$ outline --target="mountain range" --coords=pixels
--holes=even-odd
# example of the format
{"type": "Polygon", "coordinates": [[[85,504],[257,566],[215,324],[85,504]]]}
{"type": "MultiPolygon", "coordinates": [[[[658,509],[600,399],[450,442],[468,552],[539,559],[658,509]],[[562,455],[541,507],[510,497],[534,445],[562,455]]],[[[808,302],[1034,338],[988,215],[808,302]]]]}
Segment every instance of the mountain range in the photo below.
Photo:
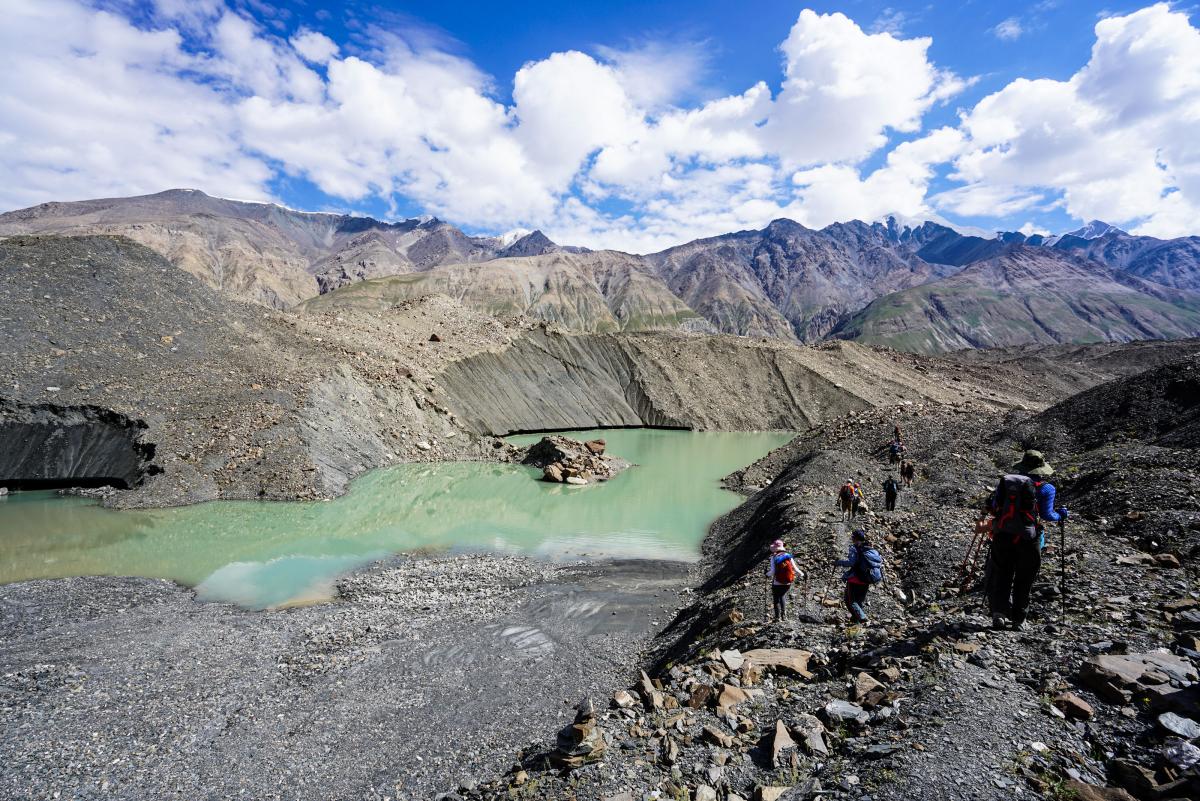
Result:
{"type": "Polygon", "coordinates": [[[1003,232],[989,238],[932,221],[910,222],[892,215],[879,222],[848,221],[815,230],[783,218],[762,228],[704,238],[647,255],[561,246],[538,231],[474,237],[434,217],[393,222],[211,197],[197,190],[179,189],[141,197],[45,204],[0,215],[0,237],[31,233],[124,235],[149,247],[207,283],[247,301],[308,312],[349,305],[383,310],[406,299],[437,292],[495,315],[522,314],[588,332],[676,329],[813,341],[837,337],[921,352],[1028,343],[1112,341],[1200,336],[1200,236],[1166,240],[1132,235],[1099,220],[1060,236],[1003,232]]]}

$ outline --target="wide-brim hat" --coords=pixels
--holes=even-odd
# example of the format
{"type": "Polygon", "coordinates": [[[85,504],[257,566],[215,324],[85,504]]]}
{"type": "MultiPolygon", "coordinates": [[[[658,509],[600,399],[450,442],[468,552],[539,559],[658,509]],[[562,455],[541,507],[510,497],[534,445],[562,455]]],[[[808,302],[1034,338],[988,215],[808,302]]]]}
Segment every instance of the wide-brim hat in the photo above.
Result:
{"type": "Polygon", "coordinates": [[[1046,463],[1044,456],[1040,451],[1032,450],[1025,451],[1021,460],[1012,467],[1015,472],[1031,476],[1044,477],[1051,476],[1054,472],[1052,467],[1046,463]]]}

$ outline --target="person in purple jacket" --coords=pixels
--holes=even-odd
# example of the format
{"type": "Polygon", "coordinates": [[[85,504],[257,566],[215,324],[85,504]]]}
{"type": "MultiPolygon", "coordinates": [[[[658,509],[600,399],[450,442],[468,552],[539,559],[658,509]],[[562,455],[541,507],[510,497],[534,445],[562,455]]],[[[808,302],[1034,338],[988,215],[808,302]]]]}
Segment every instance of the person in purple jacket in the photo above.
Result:
{"type": "Polygon", "coordinates": [[[1065,522],[1069,513],[1065,507],[1055,508],[1056,488],[1047,480],[1054,472],[1039,451],[1027,450],[1009,475],[1004,476],[989,501],[988,507],[994,516],[991,555],[990,603],[994,627],[1003,628],[1009,619],[1015,631],[1024,628],[1031,589],[1039,571],[1044,540],[1043,522],[1065,522]]]}

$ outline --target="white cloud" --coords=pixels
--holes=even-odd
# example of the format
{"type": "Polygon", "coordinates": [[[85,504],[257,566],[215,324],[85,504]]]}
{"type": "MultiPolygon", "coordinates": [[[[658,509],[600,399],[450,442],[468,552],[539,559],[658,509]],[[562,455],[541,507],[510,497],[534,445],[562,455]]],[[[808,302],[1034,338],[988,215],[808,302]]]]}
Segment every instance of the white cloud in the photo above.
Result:
{"type": "Polygon", "coordinates": [[[304,59],[315,64],[327,64],[339,51],[339,47],[329,38],[319,32],[303,29],[289,40],[293,47],[304,59]]]}
{"type": "Polygon", "coordinates": [[[970,216],[1005,216],[1061,204],[1073,216],[1135,223],[1146,233],[1182,233],[1200,219],[1200,32],[1164,4],[1099,22],[1090,62],[1068,81],[1018,79],[962,112],[959,125],[922,131],[927,111],[970,84],[929,60],[929,38],[902,38],[895,14],[869,34],[844,15],[802,11],[781,45],[782,87],[773,95],[767,76],[741,93],[704,99],[696,76],[707,70],[703,45],[645,42],[621,49],[557,52],[525,64],[512,78],[512,103],[501,102],[495,80],[433,38],[372,31],[369,47],[348,52],[319,31],[302,29],[282,39],[218,1],[157,0],[150,21],[136,23],[78,0],[0,1],[7,22],[0,30],[0,207],[17,207],[47,200],[147,192],[190,185],[218,194],[265,198],[278,172],[302,177],[346,202],[400,197],[456,223],[485,230],[540,227],[562,242],[646,250],[790,216],[809,226],[892,213],[932,216],[932,207],[970,216]],[[959,186],[928,197],[929,184],[948,163],[959,186]]]}
{"type": "Polygon", "coordinates": [[[708,71],[708,49],[705,43],[695,42],[673,43],[663,41],[647,40],[625,48],[597,46],[597,53],[615,67],[618,80],[631,101],[640,108],[652,110],[660,109],[698,92],[708,71]]]}
{"type": "Polygon", "coordinates": [[[970,140],[955,162],[955,175],[965,186],[937,197],[938,206],[965,214],[1003,215],[1033,207],[1048,193],[1060,193],[1066,210],[1074,218],[1138,224],[1137,231],[1166,235],[1194,234],[1200,214],[1200,71],[1200,31],[1190,24],[1187,15],[1161,3],[1126,16],[1104,19],[1096,25],[1096,40],[1089,62],[1067,81],[1019,79],[984,99],[963,116],[962,128],[970,140]]]}
{"type": "Polygon", "coordinates": [[[1014,41],[1020,38],[1026,32],[1019,18],[1015,17],[1010,17],[997,24],[992,30],[993,34],[998,38],[1005,41],[1014,41]]]}
{"type": "Polygon", "coordinates": [[[183,48],[181,36],[173,29],[141,30],[115,14],[92,10],[65,0],[41,0],[37,3],[5,2],[0,9],[5,22],[0,27],[0,206],[13,208],[50,200],[155,192],[171,186],[200,187],[239,197],[266,198],[270,167],[244,152],[237,137],[236,113],[219,92],[205,83],[180,78],[184,72],[201,73],[206,64],[183,48]]]}
{"type": "Polygon", "coordinates": [[[797,166],[861,160],[886,144],[888,131],[911,133],[919,130],[922,115],[936,102],[961,90],[965,84],[951,73],[939,70],[926,58],[931,38],[900,39],[889,33],[868,34],[843,14],[820,15],[805,9],[781,47],[785,60],[785,81],[763,132],[773,151],[780,153],[788,163],[797,166]]]}

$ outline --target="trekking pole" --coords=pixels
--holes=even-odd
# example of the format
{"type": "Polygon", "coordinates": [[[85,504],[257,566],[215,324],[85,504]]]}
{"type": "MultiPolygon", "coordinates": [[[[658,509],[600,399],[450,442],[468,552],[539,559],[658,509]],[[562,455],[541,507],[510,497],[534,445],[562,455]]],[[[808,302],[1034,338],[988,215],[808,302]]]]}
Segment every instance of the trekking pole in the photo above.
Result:
{"type": "Polygon", "coordinates": [[[1065,519],[1059,519],[1060,545],[1059,553],[1060,559],[1060,589],[1061,617],[1060,624],[1065,628],[1066,600],[1065,588],[1066,584],[1065,557],[1065,519]]]}

